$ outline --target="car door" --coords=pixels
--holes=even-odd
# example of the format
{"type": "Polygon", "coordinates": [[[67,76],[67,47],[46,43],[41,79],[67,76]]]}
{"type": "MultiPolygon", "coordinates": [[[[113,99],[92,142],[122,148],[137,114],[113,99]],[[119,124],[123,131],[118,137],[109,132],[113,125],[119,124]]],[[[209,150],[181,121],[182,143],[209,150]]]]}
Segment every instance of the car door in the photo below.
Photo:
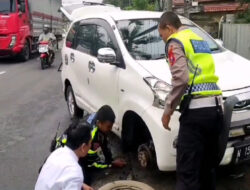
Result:
{"type": "Polygon", "coordinates": [[[77,84],[77,94],[75,95],[78,103],[81,107],[88,111],[93,111],[93,108],[91,106],[91,101],[95,101],[91,96],[91,92],[89,88],[90,83],[89,76],[90,75],[89,70],[89,64],[90,60],[92,60],[94,52],[93,48],[94,48],[93,44],[95,43],[94,41],[96,30],[96,26],[92,24],[79,24],[78,28],[77,26],[77,31],[74,42],[75,51],[71,53],[70,57],[72,58],[73,56],[74,63],[72,64],[74,69],[73,74],[77,75],[76,76],[77,84]]]}
{"type": "Polygon", "coordinates": [[[118,83],[120,70],[123,69],[119,66],[115,66],[107,63],[102,63],[98,61],[97,56],[98,49],[108,47],[114,49],[117,55],[117,61],[122,63],[121,54],[114,36],[113,30],[108,23],[103,20],[94,19],[96,20],[91,21],[96,24],[96,39],[94,44],[95,48],[94,55],[89,62],[89,71],[90,75],[89,76],[90,84],[91,98],[96,101],[91,102],[96,111],[99,108],[103,105],[107,104],[111,106],[117,115],[118,111],[118,100],[119,102],[118,94],[119,96],[118,89],[118,83]]]}
{"type": "Polygon", "coordinates": [[[75,49],[75,39],[79,23],[77,22],[72,25],[68,33],[65,41],[65,45],[62,51],[62,57],[65,63],[65,70],[67,74],[66,77],[70,82],[74,92],[75,97],[79,97],[80,92],[79,83],[80,80],[78,75],[74,74],[77,70],[77,61],[75,57],[78,52],[75,49]]]}

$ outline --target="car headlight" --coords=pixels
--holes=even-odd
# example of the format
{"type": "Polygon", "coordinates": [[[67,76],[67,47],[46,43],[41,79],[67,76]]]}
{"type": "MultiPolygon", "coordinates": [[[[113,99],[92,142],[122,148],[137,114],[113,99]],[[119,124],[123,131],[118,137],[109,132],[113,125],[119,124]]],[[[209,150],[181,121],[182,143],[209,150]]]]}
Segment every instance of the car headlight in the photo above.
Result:
{"type": "Polygon", "coordinates": [[[144,78],[144,79],[146,83],[147,83],[152,90],[154,94],[154,99],[153,106],[160,108],[164,108],[165,104],[165,101],[167,96],[171,90],[172,89],[171,85],[170,85],[165,82],[158,79],[154,77],[148,77],[144,78]]]}
{"type": "Polygon", "coordinates": [[[14,35],[11,37],[11,41],[9,47],[9,48],[13,48],[14,47],[16,43],[16,38],[17,40],[16,35],[14,35]]]}

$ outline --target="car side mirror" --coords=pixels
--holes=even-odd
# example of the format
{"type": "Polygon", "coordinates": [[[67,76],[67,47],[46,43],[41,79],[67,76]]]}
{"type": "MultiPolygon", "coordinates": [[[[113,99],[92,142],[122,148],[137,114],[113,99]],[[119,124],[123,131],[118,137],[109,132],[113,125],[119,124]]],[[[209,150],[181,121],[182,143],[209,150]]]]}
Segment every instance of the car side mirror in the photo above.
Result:
{"type": "Polygon", "coordinates": [[[215,39],[216,43],[220,45],[221,46],[223,46],[224,45],[222,40],[220,39],[215,39]]]}
{"type": "Polygon", "coordinates": [[[98,50],[98,53],[97,58],[99,62],[104,63],[108,63],[112,65],[117,65],[116,56],[116,55],[115,51],[111,48],[102,48],[98,50]]]}

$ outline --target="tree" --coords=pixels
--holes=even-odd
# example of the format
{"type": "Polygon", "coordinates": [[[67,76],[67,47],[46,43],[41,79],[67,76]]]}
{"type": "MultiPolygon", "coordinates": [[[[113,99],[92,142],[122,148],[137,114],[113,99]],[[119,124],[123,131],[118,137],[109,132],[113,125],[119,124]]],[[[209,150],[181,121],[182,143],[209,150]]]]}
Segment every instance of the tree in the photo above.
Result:
{"type": "Polygon", "coordinates": [[[155,6],[154,1],[144,0],[132,0],[132,2],[131,6],[125,7],[126,10],[149,10],[153,11],[155,10],[155,6]]]}
{"type": "Polygon", "coordinates": [[[162,10],[157,8],[158,7],[159,7],[158,1],[165,1],[163,0],[118,0],[105,0],[102,2],[114,5],[123,8],[121,9],[132,10],[149,10],[153,11],[156,10],[162,10]]]}
{"type": "Polygon", "coordinates": [[[103,3],[115,5],[115,6],[123,8],[130,5],[131,4],[131,0],[104,0],[103,3]]]}
{"type": "MultiPolygon", "coordinates": [[[[239,23],[250,23],[250,8],[247,8],[249,9],[244,12],[241,12],[237,14],[236,22],[239,23]]],[[[240,0],[241,4],[243,5],[245,3],[250,3],[250,0],[240,0]]]]}
{"type": "Polygon", "coordinates": [[[161,11],[165,10],[166,5],[169,6],[173,5],[170,3],[173,1],[169,0],[105,0],[102,2],[114,5],[123,8],[121,9],[132,10],[152,10],[150,11],[156,10],[161,11]]]}

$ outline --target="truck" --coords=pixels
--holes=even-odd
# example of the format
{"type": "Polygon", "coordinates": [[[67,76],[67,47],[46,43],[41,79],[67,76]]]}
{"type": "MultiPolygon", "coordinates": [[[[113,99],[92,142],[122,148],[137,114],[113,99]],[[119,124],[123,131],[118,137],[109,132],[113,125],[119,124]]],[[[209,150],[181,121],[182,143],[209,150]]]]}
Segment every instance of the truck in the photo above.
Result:
{"type": "Polygon", "coordinates": [[[63,31],[63,22],[62,13],[60,12],[61,0],[43,0],[39,1],[35,0],[1,0],[0,3],[0,57],[5,57],[16,56],[23,61],[27,61],[29,58],[31,53],[37,51],[38,41],[39,36],[42,32],[44,24],[50,25],[51,30],[57,38],[57,41],[61,39],[63,31]]]}

